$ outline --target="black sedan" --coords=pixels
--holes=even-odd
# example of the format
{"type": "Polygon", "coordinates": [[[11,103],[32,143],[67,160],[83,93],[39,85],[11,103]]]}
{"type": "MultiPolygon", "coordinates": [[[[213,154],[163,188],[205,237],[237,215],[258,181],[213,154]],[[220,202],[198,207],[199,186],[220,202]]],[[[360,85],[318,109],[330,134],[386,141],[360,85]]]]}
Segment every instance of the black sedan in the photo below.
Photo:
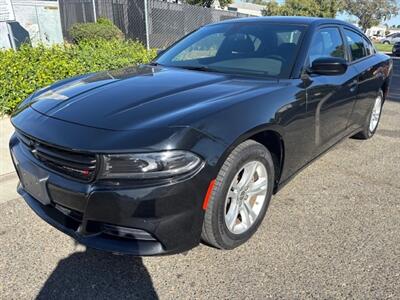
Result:
{"type": "Polygon", "coordinates": [[[201,241],[221,249],[232,249],[245,242],[254,234],[264,218],[272,195],[277,192],[299,171],[344,138],[351,137],[370,139],[376,131],[392,74],[392,61],[388,56],[378,53],[365,35],[354,26],[338,20],[292,17],[267,17],[231,20],[203,27],[190,34],[162,53],[152,63],[115,71],[84,75],[64,80],[34,93],[23,102],[11,118],[16,130],[10,141],[10,150],[21,182],[18,190],[30,207],[44,220],[87,246],[108,251],[141,255],[150,255],[183,252],[197,245],[201,241]]]}
{"type": "Polygon", "coordinates": [[[400,56],[400,42],[396,42],[398,43],[395,43],[392,49],[392,51],[393,55],[398,56],[400,56]]]}

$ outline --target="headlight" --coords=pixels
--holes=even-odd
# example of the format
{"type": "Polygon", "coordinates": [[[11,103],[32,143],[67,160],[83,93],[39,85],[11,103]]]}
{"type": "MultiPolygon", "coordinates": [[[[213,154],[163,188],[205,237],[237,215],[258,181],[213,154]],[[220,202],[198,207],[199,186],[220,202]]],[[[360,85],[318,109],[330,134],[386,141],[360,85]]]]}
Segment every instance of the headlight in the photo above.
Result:
{"type": "Polygon", "coordinates": [[[150,153],[132,154],[115,154],[103,155],[103,165],[99,177],[102,178],[126,178],[137,179],[160,178],[164,178],[187,173],[195,170],[203,164],[202,160],[196,155],[187,151],[167,151],[150,153]]]}

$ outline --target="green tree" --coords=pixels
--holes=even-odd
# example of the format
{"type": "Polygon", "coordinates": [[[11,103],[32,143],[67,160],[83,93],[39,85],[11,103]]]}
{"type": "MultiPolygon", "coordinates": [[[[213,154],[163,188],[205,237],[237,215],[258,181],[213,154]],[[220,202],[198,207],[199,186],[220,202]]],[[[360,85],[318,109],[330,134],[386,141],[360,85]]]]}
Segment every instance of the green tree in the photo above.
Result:
{"type": "Polygon", "coordinates": [[[269,16],[280,15],[280,8],[281,6],[274,0],[270,0],[272,1],[267,2],[263,11],[262,12],[263,15],[265,16],[269,16]]]}
{"type": "Polygon", "coordinates": [[[341,0],[286,0],[283,4],[279,5],[275,0],[272,0],[267,3],[263,12],[266,16],[271,15],[298,16],[328,17],[333,18],[336,16],[337,12],[342,9],[342,4],[341,0]]]}
{"type": "Polygon", "coordinates": [[[400,29],[400,25],[396,25],[398,26],[396,27],[400,29]]]}
{"type": "MultiPolygon", "coordinates": [[[[197,5],[205,7],[211,7],[211,6],[214,2],[214,0],[187,0],[183,2],[185,2],[192,5],[197,5]]],[[[224,7],[232,3],[234,1],[232,0],[219,0],[219,3],[221,7],[224,7]]]]}
{"type": "Polygon", "coordinates": [[[315,16],[317,13],[317,5],[316,1],[312,0],[288,0],[281,6],[280,7],[280,14],[284,16],[315,16]]]}
{"type": "Polygon", "coordinates": [[[317,7],[318,11],[318,16],[321,17],[331,18],[335,18],[337,13],[343,9],[343,4],[342,0],[316,0],[317,7]]]}
{"type": "Polygon", "coordinates": [[[399,8],[396,0],[343,0],[343,11],[348,13],[357,17],[359,26],[364,30],[377,25],[381,22],[385,21],[398,14],[399,8]]]}

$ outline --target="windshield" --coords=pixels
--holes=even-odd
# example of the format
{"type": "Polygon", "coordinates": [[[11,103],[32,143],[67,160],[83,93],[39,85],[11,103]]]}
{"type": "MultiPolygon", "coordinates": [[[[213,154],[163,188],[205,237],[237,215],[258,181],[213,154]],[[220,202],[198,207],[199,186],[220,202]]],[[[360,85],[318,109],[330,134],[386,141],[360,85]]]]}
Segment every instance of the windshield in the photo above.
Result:
{"type": "Polygon", "coordinates": [[[220,72],[234,74],[288,78],[292,69],[301,40],[306,27],[301,25],[272,24],[263,22],[255,23],[233,23],[219,24],[203,27],[178,42],[159,57],[156,62],[164,66],[177,67],[206,71],[220,72]]]}

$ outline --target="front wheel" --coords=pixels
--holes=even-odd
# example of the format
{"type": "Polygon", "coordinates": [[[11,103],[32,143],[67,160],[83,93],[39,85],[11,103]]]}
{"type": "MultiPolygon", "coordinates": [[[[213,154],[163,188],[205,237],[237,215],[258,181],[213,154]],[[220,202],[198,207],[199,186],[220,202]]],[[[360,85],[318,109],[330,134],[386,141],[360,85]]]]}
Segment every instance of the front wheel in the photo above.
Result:
{"type": "Polygon", "coordinates": [[[383,93],[381,89],[378,93],[377,97],[375,99],[371,112],[367,120],[363,130],[354,136],[355,138],[364,139],[368,139],[372,137],[375,133],[377,129],[380,120],[383,104],[383,93]]]}
{"type": "Polygon", "coordinates": [[[247,140],[235,148],[228,157],[221,168],[218,174],[205,215],[203,226],[202,239],[207,243],[221,249],[232,249],[240,245],[246,241],[254,234],[261,223],[267,210],[272,195],[274,180],[274,164],[270,153],[264,146],[252,140],[247,140]]]}

